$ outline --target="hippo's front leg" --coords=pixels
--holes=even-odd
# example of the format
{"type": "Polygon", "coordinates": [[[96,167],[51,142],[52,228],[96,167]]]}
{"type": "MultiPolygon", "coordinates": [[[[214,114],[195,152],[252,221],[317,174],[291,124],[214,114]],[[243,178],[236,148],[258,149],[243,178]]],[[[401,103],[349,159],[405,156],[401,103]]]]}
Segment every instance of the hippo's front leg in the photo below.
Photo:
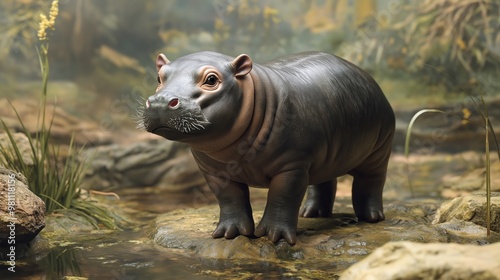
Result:
{"type": "Polygon", "coordinates": [[[211,175],[205,174],[205,178],[211,190],[217,198],[220,209],[220,215],[218,224],[215,230],[211,235],[215,238],[225,237],[226,239],[234,238],[239,235],[253,236],[254,230],[254,223],[252,215],[252,211],[249,199],[249,190],[246,184],[230,181],[211,175]]]}
{"type": "Polygon", "coordinates": [[[298,212],[308,184],[308,173],[304,170],[294,170],[281,173],[272,178],[269,189],[266,207],[262,218],[255,231],[255,236],[260,237],[266,235],[272,242],[276,242],[283,237],[288,243],[292,245],[296,243],[296,232],[298,220],[298,212]]]}

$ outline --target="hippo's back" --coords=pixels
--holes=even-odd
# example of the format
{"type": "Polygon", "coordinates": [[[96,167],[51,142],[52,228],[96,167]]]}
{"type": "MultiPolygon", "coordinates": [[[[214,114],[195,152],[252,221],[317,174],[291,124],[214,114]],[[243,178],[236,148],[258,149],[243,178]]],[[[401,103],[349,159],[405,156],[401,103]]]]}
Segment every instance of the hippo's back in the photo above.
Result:
{"type": "Polygon", "coordinates": [[[336,119],[335,124],[343,123],[355,127],[365,122],[373,124],[375,118],[385,123],[385,127],[394,127],[394,115],[393,110],[379,86],[371,76],[362,69],[343,59],[330,54],[319,52],[305,52],[276,59],[265,64],[263,66],[273,72],[273,76],[277,75],[281,78],[282,88],[287,89],[281,93],[287,99],[298,105],[303,104],[310,107],[309,111],[316,111],[336,119]]]}
{"type": "Polygon", "coordinates": [[[286,125],[288,133],[287,137],[294,139],[296,151],[304,150],[314,157],[312,169],[322,169],[326,166],[332,166],[341,173],[346,172],[357,166],[375,150],[392,137],[395,127],[395,119],[393,110],[379,86],[371,76],[362,69],[343,59],[330,54],[318,52],[307,52],[280,58],[264,64],[263,68],[273,80],[275,91],[281,101],[280,111],[279,115],[290,116],[286,125]]]}
{"type": "Polygon", "coordinates": [[[295,102],[303,102],[309,104],[314,103],[314,99],[321,103],[327,102],[333,106],[348,104],[350,105],[346,108],[339,107],[337,111],[342,111],[348,108],[350,112],[367,115],[379,114],[382,110],[393,117],[393,112],[390,105],[379,86],[371,76],[363,70],[355,65],[339,57],[330,54],[319,52],[306,52],[293,55],[282,57],[264,64],[264,66],[283,78],[282,81],[289,90],[286,92],[294,94],[290,98],[298,98],[295,102]],[[308,95],[308,92],[313,93],[314,96],[308,95]]]}

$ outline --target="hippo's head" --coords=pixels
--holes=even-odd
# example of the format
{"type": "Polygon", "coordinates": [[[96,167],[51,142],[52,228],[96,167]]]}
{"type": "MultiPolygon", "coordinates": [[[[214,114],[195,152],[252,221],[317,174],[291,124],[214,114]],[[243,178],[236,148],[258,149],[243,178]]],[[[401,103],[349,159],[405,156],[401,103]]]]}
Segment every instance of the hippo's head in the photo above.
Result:
{"type": "Polygon", "coordinates": [[[171,63],[163,53],[158,56],[156,62],[158,73],[158,86],[155,94],[147,99],[143,117],[143,125],[147,131],[164,137],[168,139],[189,143],[194,142],[209,141],[223,137],[238,127],[244,126],[241,115],[244,107],[248,107],[248,103],[245,99],[245,91],[242,86],[252,68],[252,61],[247,55],[243,54],[235,58],[212,52],[200,52],[181,57],[171,63]]]}

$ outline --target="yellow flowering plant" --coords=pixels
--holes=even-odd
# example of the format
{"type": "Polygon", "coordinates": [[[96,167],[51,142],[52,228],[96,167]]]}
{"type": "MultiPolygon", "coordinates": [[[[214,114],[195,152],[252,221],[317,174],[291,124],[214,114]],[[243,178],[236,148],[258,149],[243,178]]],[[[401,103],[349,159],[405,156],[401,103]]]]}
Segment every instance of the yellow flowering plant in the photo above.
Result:
{"type": "Polygon", "coordinates": [[[49,28],[53,30],[55,29],[55,21],[59,12],[58,1],[59,0],[56,0],[52,2],[52,3],[49,14],[49,19],[44,13],[40,14],[40,21],[38,33],[38,37],[40,41],[48,40],[47,39],[47,29],[50,29],[49,28]]]}

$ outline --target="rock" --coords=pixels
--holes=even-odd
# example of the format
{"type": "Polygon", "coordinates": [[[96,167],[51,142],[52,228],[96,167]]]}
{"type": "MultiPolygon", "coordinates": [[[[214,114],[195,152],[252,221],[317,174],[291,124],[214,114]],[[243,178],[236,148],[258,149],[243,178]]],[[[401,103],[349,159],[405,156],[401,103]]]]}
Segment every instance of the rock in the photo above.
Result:
{"type": "MultiPolygon", "coordinates": [[[[51,135],[51,143],[56,144],[69,145],[72,136],[75,144],[79,146],[89,144],[96,146],[111,143],[113,135],[110,131],[103,129],[97,124],[72,115],[65,111],[59,106],[47,104],[46,111],[46,125],[49,126],[52,120],[51,135]]],[[[9,129],[14,132],[24,131],[13,109],[14,108],[21,117],[23,123],[29,133],[33,135],[39,131],[39,102],[35,99],[24,98],[11,100],[10,105],[7,99],[0,99],[1,117],[9,129]]],[[[3,127],[0,127],[0,131],[3,131],[3,127]]]]}
{"type": "Polygon", "coordinates": [[[161,138],[155,138],[136,143],[124,145],[114,145],[98,147],[98,148],[86,151],[84,156],[91,160],[85,179],[85,184],[93,189],[107,189],[111,187],[118,187],[122,188],[152,186],[157,186],[168,192],[180,192],[206,185],[204,178],[195,162],[187,145],[176,142],[168,141],[161,138]]]}
{"type": "MultiPolygon", "coordinates": [[[[454,219],[473,222],[474,223],[481,226],[486,227],[486,198],[484,193],[469,195],[470,196],[459,197],[447,202],[443,203],[438,210],[432,223],[436,224],[450,221],[454,219]]],[[[500,193],[492,193],[491,202],[491,230],[500,233],[500,193]]]]}
{"type": "Polygon", "coordinates": [[[343,273],[340,279],[345,280],[394,279],[461,279],[465,280],[474,279],[478,280],[485,279],[500,279],[500,243],[484,246],[449,244],[434,243],[430,244],[422,244],[411,242],[391,242],[376,250],[362,261],[352,266],[343,273]]]}
{"type": "MultiPolygon", "coordinates": [[[[33,165],[33,161],[32,152],[28,137],[23,133],[13,133],[12,136],[20,153],[21,153],[23,160],[26,165],[33,165]]],[[[0,145],[8,154],[15,155],[15,152],[12,145],[7,133],[0,133],[0,145]]],[[[4,156],[0,153],[0,158],[4,156]]]]}
{"type": "MultiPolygon", "coordinates": [[[[335,204],[335,212],[331,218],[299,218],[297,242],[293,247],[282,240],[275,245],[265,237],[259,238],[251,238],[240,236],[230,240],[210,238],[211,232],[215,229],[220,209],[216,205],[174,211],[158,216],[151,226],[149,236],[158,247],[193,254],[210,269],[214,270],[213,275],[219,279],[249,278],[263,279],[272,278],[269,271],[278,271],[278,278],[286,275],[300,279],[338,279],[341,273],[354,264],[366,258],[384,244],[403,241],[413,244],[423,243],[442,244],[449,242],[456,242],[470,244],[486,244],[500,241],[500,234],[493,233],[491,238],[486,238],[484,228],[470,222],[456,221],[432,226],[431,221],[439,205],[439,201],[434,199],[417,199],[401,202],[386,203],[385,208],[386,220],[377,224],[363,223],[356,223],[349,197],[337,197],[335,204]],[[258,269],[264,272],[253,276],[241,272],[258,269]]],[[[257,223],[262,216],[265,200],[255,200],[256,194],[260,197],[262,189],[251,189],[252,205],[254,212],[254,219],[257,223]]],[[[375,279],[391,279],[378,275],[375,279]]],[[[431,278],[415,278],[419,279],[433,279],[431,278]]],[[[402,279],[415,279],[411,277],[402,279]]]]}
{"type": "MultiPolygon", "coordinates": [[[[461,175],[444,178],[443,181],[444,188],[442,192],[442,196],[448,198],[453,198],[461,196],[469,195],[473,192],[477,192],[486,189],[485,180],[485,168],[481,167],[461,175]]],[[[491,187],[492,191],[496,192],[500,191],[500,177],[496,176],[491,176],[491,187]]],[[[496,161],[491,161],[491,174],[496,174],[500,173],[500,162],[496,161]]],[[[492,155],[491,159],[495,159],[495,156],[492,155]]]]}
{"type": "MultiPolygon", "coordinates": [[[[418,203],[409,206],[404,207],[399,204],[390,204],[386,206],[386,221],[375,224],[363,223],[355,224],[356,219],[353,214],[336,214],[331,218],[299,218],[298,235],[297,245],[291,246],[281,240],[276,246],[266,238],[254,239],[242,236],[229,240],[211,238],[211,233],[214,229],[218,220],[219,208],[215,205],[202,207],[197,209],[177,210],[158,216],[152,227],[151,236],[156,244],[169,248],[183,249],[194,252],[199,256],[209,258],[234,258],[238,259],[247,258],[272,260],[297,259],[307,262],[330,259],[343,264],[351,264],[358,261],[370,253],[375,249],[388,242],[402,240],[424,242],[446,242],[447,238],[445,230],[433,227],[424,224],[427,209],[432,209],[427,207],[418,208],[418,203]],[[406,217],[403,222],[400,217],[404,214],[395,215],[404,209],[406,217]]],[[[262,215],[262,211],[254,210],[254,219],[257,223],[262,215]]],[[[338,200],[336,204],[337,209],[343,203],[338,200]]],[[[345,199],[345,205],[350,204],[350,198],[345,199]]],[[[262,205],[253,209],[264,209],[262,205]]]]}
{"type": "Polygon", "coordinates": [[[37,196],[28,189],[26,179],[22,174],[17,174],[13,171],[0,167],[0,245],[7,245],[9,238],[15,238],[16,245],[17,244],[30,242],[45,226],[45,203],[37,196]],[[15,228],[15,233],[13,235],[10,227],[15,228]],[[9,209],[9,205],[13,207],[9,209]]]}
{"type": "Polygon", "coordinates": [[[453,220],[435,225],[436,229],[437,228],[443,229],[447,234],[449,238],[448,242],[452,242],[464,244],[468,243],[478,245],[486,244],[500,241],[500,234],[492,231],[489,238],[487,235],[487,230],[486,228],[468,221],[464,221],[455,219],[451,219],[453,220]]]}

